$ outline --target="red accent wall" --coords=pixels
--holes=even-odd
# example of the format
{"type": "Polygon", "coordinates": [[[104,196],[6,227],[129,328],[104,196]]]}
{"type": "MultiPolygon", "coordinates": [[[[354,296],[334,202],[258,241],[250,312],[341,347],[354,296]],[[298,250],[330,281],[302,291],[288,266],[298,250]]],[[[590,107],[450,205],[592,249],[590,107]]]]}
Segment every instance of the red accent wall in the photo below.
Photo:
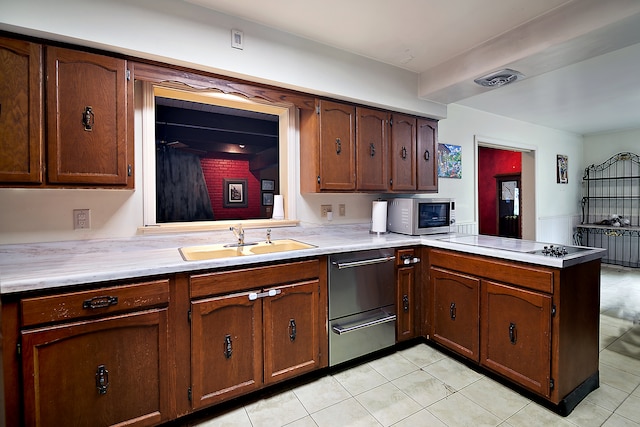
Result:
{"type": "Polygon", "coordinates": [[[261,213],[261,196],[260,181],[249,169],[249,161],[233,159],[234,158],[210,158],[202,157],[201,162],[203,172],[215,218],[215,220],[259,218],[261,213]],[[247,208],[225,208],[223,202],[223,184],[224,178],[231,179],[247,179],[247,198],[248,204],[247,208]]]}
{"type": "Polygon", "coordinates": [[[479,234],[498,235],[497,222],[497,192],[495,175],[504,174],[514,174],[521,173],[522,158],[520,152],[483,147],[479,147],[478,166],[478,189],[479,211],[479,234]]]}

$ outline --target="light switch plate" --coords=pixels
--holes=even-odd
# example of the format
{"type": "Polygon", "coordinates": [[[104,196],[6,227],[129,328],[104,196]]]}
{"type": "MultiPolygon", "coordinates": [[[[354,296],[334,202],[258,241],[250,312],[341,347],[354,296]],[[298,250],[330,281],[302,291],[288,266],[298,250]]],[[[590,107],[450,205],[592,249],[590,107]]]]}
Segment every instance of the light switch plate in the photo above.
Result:
{"type": "Polygon", "coordinates": [[[236,29],[232,29],[231,32],[231,46],[234,48],[238,49],[243,50],[244,37],[244,33],[241,31],[236,29]]]}

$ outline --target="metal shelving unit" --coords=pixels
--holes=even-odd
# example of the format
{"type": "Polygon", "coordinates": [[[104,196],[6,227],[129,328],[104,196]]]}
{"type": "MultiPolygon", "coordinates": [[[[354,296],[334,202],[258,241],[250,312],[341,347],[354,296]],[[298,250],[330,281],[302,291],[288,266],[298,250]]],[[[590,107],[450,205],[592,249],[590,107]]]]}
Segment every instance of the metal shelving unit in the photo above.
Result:
{"type": "Polygon", "coordinates": [[[628,152],[616,154],[601,164],[586,167],[583,179],[582,222],[577,228],[576,235],[577,243],[584,246],[607,248],[607,254],[602,261],[608,264],[622,265],[628,267],[640,267],[640,156],[628,152]]]}

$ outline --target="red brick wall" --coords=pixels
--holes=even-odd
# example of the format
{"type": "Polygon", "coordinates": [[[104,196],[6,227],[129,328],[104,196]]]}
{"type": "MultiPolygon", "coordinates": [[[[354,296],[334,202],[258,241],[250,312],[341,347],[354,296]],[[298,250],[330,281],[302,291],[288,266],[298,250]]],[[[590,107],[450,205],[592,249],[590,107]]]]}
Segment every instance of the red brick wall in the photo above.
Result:
{"type": "Polygon", "coordinates": [[[242,219],[259,218],[261,211],[261,202],[260,180],[249,171],[249,161],[231,159],[233,158],[201,158],[201,163],[214,215],[215,220],[236,219],[242,219]],[[247,179],[247,196],[248,206],[245,208],[225,208],[223,202],[223,182],[225,178],[230,179],[247,179]]]}
{"type": "Polygon", "coordinates": [[[498,235],[497,222],[497,192],[495,175],[502,174],[514,174],[521,173],[521,153],[512,151],[479,147],[478,170],[479,226],[479,234],[498,235]]]}

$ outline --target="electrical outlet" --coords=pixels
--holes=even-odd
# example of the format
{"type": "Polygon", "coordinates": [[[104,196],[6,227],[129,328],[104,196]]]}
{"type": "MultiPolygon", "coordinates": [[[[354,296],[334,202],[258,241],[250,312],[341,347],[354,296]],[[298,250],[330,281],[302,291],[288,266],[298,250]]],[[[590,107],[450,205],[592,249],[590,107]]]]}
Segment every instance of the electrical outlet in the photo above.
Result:
{"type": "Polygon", "coordinates": [[[332,205],[321,205],[321,216],[322,218],[326,218],[327,216],[327,212],[332,212],[332,205]]]}
{"type": "Polygon", "coordinates": [[[73,212],[74,230],[83,229],[91,229],[91,222],[90,209],[74,209],[73,212]]]}
{"type": "Polygon", "coordinates": [[[344,204],[339,204],[339,216],[345,216],[346,214],[346,205],[344,204]]]}

